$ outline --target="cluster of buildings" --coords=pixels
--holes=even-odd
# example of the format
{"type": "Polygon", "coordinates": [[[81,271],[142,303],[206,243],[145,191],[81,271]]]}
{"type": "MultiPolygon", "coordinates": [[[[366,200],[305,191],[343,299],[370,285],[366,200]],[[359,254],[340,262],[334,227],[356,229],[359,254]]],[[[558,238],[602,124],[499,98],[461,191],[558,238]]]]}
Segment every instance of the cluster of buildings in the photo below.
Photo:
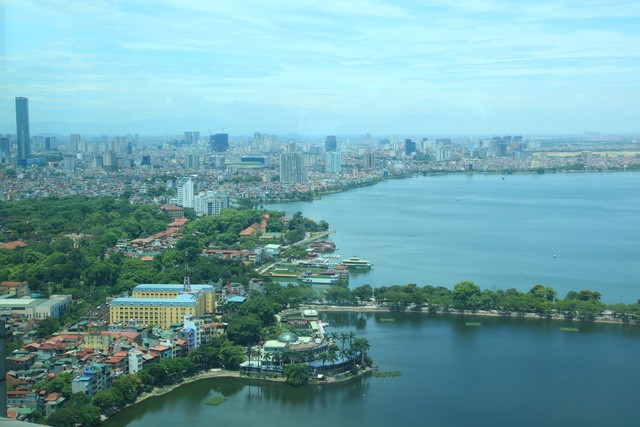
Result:
{"type": "Polygon", "coordinates": [[[328,338],[324,330],[324,325],[318,318],[318,312],[313,309],[303,309],[299,311],[293,310],[282,314],[282,322],[286,324],[288,330],[279,335],[277,339],[265,341],[262,345],[254,348],[253,355],[239,367],[242,372],[263,374],[276,373],[281,373],[285,365],[291,363],[304,363],[309,367],[311,374],[321,376],[328,371],[334,373],[347,370],[361,355],[357,352],[338,354],[333,347],[336,343],[328,338]]]}
{"type": "Polygon", "coordinates": [[[251,137],[230,138],[225,132],[203,138],[199,131],[187,131],[182,138],[146,138],[138,135],[86,137],[76,133],[70,134],[68,139],[55,136],[30,136],[28,98],[16,97],[16,134],[0,134],[0,201],[30,197],[59,196],[74,194],[128,196],[132,203],[172,203],[195,209],[199,214],[214,215],[229,205],[230,200],[246,198],[265,200],[296,198],[300,193],[337,191],[353,186],[370,184],[387,177],[431,171],[459,172],[464,171],[529,171],[539,168],[564,168],[579,163],[593,170],[621,169],[640,163],[637,141],[630,137],[615,136],[603,137],[588,135],[570,140],[509,136],[450,138],[401,138],[395,134],[387,138],[373,139],[370,134],[340,140],[334,135],[326,136],[323,143],[316,139],[279,141],[277,136],[257,132],[251,137]],[[147,194],[148,190],[159,185],[174,191],[174,200],[147,194]],[[559,150],[577,150],[574,156],[553,156],[559,150]],[[166,175],[183,176],[179,179],[165,179],[166,175]]]}
{"type": "MultiPolygon", "coordinates": [[[[61,407],[66,400],[61,393],[49,393],[36,386],[43,381],[48,381],[65,372],[71,375],[72,393],[82,392],[93,395],[105,389],[120,375],[136,373],[148,365],[166,358],[183,357],[190,351],[224,332],[224,324],[214,319],[216,299],[213,285],[190,285],[188,277],[182,285],[165,285],[147,284],[137,286],[130,297],[115,298],[111,303],[88,314],[84,320],[47,339],[38,336],[38,324],[45,316],[31,316],[17,308],[12,311],[3,311],[0,316],[5,326],[5,336],[22,342],[21,347],[6,356],[8,414],[12,419],[31,420],[35,412],[41,412],[48,416],[61,407]]],[[[0,292],[13,292],[15,296],[28,293],[28,285],[24,283],[2,282],[0,292]]],[[[59,317],[59,313],[52,312],[51,316],[59,317]]],[[[29,300],[23,296],[14,300],[29,300]]]]}
{"type": "Polygon", "coordinates": [[[43,319],[47,317],[59,317],[61,313],[67,309],[71,303],[72,299],[71,295],[52,295],[48,298],[44,298],[41,294],[30,294],[27,282],[4,281],[0,283],[0,315],[12,315],[19,316],[26,319],[43,319]]]}

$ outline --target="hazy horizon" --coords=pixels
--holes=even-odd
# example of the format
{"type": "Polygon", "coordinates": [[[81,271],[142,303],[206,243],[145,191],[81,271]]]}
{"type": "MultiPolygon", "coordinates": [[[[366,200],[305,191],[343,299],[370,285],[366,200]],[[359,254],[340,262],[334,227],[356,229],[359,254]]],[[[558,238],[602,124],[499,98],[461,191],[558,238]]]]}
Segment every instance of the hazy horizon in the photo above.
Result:
{"type": "Polygon", "coordinates": [[[32,135],[51,133],[177,135],[189,130],[247,136],[256,131],[272,134],[335,135],[386,134],[473,135],[574,135],[589,131],[604,134],[639,134],[640,52],[640,4],[634,1],[558,1],[529,4],[513,1],[484,1],[434,2],[371,0],[310,2],[237,2],[165,0],[151,3],[30,1],[0,2],[0,93],[0,133],[15,133],[15,96],[28,97],[32,135]]]}

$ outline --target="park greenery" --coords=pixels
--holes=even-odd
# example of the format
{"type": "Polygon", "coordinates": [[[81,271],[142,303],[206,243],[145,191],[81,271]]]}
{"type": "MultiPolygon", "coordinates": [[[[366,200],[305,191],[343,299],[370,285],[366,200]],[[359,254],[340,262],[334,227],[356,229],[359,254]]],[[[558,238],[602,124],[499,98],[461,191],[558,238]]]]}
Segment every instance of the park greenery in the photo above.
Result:
{"type": "Polygon", "coordinates": [[[567,318],[578,318],[584,320],[593,320],[609,309],[612,315],[624,321],[640,321],[640,300],[634,304],[606,304],[601,301],[601,293],[591,290],[571,291],[563,298],[558,298],[555,290],[540,284],[535,285],[527,292],[521,292],[515,289],[499,290],[482,289],[472,281],[464,281],[456,284],[452,289],[442,286],[426,286],[420,287],[415,284],[373,287],[364,285],[351,289],[339,286],[329,287],[325,294],[326,301],[332,304],[352,306],[374,303],[381,307],[396,311],[413,310],[422,310],[432,312],[475,311],[490,311],[504,315],[532,313],[542,316],[562,315],[567,318]]]}

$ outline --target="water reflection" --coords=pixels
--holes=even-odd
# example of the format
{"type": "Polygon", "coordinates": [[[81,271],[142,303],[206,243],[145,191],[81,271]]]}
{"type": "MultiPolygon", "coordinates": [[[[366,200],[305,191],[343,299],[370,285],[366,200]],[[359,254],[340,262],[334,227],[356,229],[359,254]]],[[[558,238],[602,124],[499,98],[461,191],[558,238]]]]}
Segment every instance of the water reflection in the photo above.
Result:
{"type": "Polygon", "coordinates": [[[567,322],[542,319],[500,318],[473,316],[453,316],[412,313],[351,313],[323,313],[322,319],[331,324],[327,331],[340,334],[354,331],[356,325],[364,326],[356,333],[371,343],[370,354],[383,371],[401,370],[402,377],[388,378],[365,377],[346,382],[293,388],[280,383],[242,378],[207,379],[183,385],[172,393],[147,400],[118,414],[107,422],[107,426],[175,426],[187,423],[194,427],[211,425],[211,419],[222,425],[259,424],[264,427],[298,424],[308,427],[342,425],[392,426],[396,424],[464,426],[491,419],[498,425],[510,425],[516,418],[521,426],[556,425],[632,425],[638,414],[630,400],[637,395],[637,380],[640,376],[640,367],[635,363],[640,350],[640,327],[633,326],[581,323],[568,323],[579,328],[579,333],[560,332],[567,322]],[[214,393],[223,395],[228,399],[218,407],[207,406],[203,402],[214,393]],[[467,326],[466,322],[480,322],[480,327],[467,326]],[[461,398],[464,402],[464,410],[460,409],[461,398]],[[567,408],[582,408],[578,412],[567,408]]]}

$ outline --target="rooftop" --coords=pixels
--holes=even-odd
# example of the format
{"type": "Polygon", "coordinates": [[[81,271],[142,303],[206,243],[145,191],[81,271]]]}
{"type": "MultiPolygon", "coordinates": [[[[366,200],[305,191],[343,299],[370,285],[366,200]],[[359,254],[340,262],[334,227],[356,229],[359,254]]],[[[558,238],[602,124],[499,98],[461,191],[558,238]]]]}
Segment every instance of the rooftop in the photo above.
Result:
{"type": "Polygon", "coordinates": [[[111,305],[114,306],[187,306],[194,306],[198,303],[193,294],[181,294],[172,299],[165,298],[117,298],[112,301],[111,305]]]}

